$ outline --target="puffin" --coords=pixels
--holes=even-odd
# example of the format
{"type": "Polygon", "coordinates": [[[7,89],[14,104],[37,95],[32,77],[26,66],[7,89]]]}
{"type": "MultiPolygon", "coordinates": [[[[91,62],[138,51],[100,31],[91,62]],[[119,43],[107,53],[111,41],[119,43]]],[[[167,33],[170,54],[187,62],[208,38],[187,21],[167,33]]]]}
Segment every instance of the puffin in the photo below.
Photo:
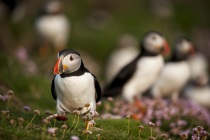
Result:
{"type": "Polygon", "coordinates": [[[49,54],[50,49],[50,45],[52,45],[56,51],[56,54],[60,51],[65,48],[69,38],[70,28],[70,22],[69,20],[62,11],[62,4],[60,1],[56,0],[50,0],[46,5],[44,9],[44,13],[36,19],[35,27],[37,34],[38,34],[41,41],[41,46],[39,52],[41,56],[45,56],[45,55],[49,54]]]}
{"type": "Polygon", "coordinates": [[[139,53],[139,51],[137,47],[138,46],[138,42],[136,38],[130,34],[123,34],[119,39],[117,45],[111,53],[109,57],[106,65],[106,69],[105,73],[106,77],[106,81],[109,82],[114,78],[121,69],[135,58],[139,53]]]}
{"type": "Polygon", "coordinates": [[[188,39],[184,37],[179,37],[181,38],[177,38],[175,42],[174,50],[171,57],[166,63],[159,76],[154,84],[151,89],[151,93],[153,97],[157,98],[161,98],[166,97],[171,99],[175,101],[176,100],[178,99],[181,91],[187,83],[190,78],[190,75],[191,73],[188,61],[187,61],[190,55],[194,54],[194,48],[192,44],[188,39]]]}
{"type": "MultiPolygon", "coordinates": [[[[204,86],[201,78],[199,81],[198,81],[192,85],[188,86],[184,89],[184,96],[185,98],[194,102],[198,104],[207,108],[210,108],[210,101],[209,103],[210,97],[210,84],[204,84],[204,86]]],[[[204,80],[206,79],[204,76],[204,80]]]]}
{"type": "MultiPolygon", "coordinates": [[[[72,113],[79,108],[80,108],[79,115],[86,114],[84,113],[91,112],[95,112],[96,108],[96,103],[99,102],[102,96],[101,88],[99,83],[96,77],[85,67],[80,55],[78,52],[72,49],[64,49],[58,53],[58,59],[54,67],[54,77],[52,81],[51,88],[52,97],[56,100],[57,114],[59,116],[64,116],[68,114],[68,113],[72,113]]],[[[88,126],[85,127],[88,128],[88,126]]]]}
{"type": "Polygon", "coordinates": [[[120,95],[122,95],[121,98],[130,103],[132,103],[142,96],[142,95],[155,81],[162,69],[164,65],[164,59],[162,53],[167,54],[171,51],[165,38],[165,37],[158,32],[156,31],[150,31],[144,35],[143,39],[140,44],[140,53],[128,64],[121,69],[118,74],[114,77],[112,81],[106,85],[103,92],[103,96],[106,97],[112,97],[120,95]]]}
{"type": "Polygon", "coordinates": [[[189,57],[188,61],[190,66],[191,72],[191,82],[197,82],[198,80],[198,84],[201,83],[200,81],[204,82],[202,84],[202,85],[207,84],[209,80],[208,67],[209,67],[208,62],[205,56],[201,53],[196,51],[197,52],[193,55],[189,57]]]}

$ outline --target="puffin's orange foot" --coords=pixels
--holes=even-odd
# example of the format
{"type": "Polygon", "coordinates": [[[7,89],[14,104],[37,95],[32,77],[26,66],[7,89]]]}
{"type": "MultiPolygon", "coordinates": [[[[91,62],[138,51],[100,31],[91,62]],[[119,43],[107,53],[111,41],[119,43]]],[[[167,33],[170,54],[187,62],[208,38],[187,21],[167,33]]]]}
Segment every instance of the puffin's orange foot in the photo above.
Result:
{"type": "Polygon", "coordinates": [[[63,116],[58,116],[55,118],[59,121],[67,121],[69,119],[67,117],[63,116]]]}

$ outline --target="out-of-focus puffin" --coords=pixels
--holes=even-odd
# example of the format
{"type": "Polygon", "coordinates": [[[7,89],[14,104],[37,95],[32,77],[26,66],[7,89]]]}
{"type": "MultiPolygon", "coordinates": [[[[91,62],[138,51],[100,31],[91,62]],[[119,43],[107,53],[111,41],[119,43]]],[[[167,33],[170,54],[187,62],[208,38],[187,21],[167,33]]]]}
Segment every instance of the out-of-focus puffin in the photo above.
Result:
{"type": "Polygon", "coordinates": [[[190,69],[187,59],[194,51],[192,44],[185,38],[180,38],[176,40],[175,44],[174,51],[171,58],[166,64],[163,69],[160,75],[157,80],[153,86],[151,91],[153,96],[156,97],[170,97],[174,100],[176,100],[179,96],[179,94],[182,89],[190,78],[190,69]]]}
{"type": "Polygon", "coordinates": [[[133,60],[139,53],[139,51],[137,47],[138,43],[136,39],[136,38],[132,37],[134,36],[127,34],[125,34],[121,36],[116,47],[111,54],[108,60],[106,68],[106,81],[109,82],[115,77],[122,68],[133,60]]]}
{"type": "Polygon", "coordinates": [[[102,95],[101,90],[99,83],[94,75],[88,71],[88,70],[84,65],[79,53],[77,51],[70,49],[64,49],[58,53],[58,60],[55,65],[54,69],[54,73],[55,75],[52,81],[51,90],[53,98],[57,101],[57,114],[61,116],[65,116],[68,113],[73,113],[73,111],[78,109],[79,107],[83,107],[80,111],[80,114],[84,114],[88,111],[95,111],[96,109],[96,103],[100,100],[102,95]],[[85,107],[84,106],[88,104],[89,104],[89,108],[85,107]]]}
{"type": "Polygon", "coordinates": [[[47,4],[45,10],[45,14],[38,18],[36,22],[36,30],[42,42],[42,46],[40,49],[40,54],[44,56],[45,55],[48,53],[49,53],[49,44],[52,44],[55,48],[57,52],[62,51],[60,50],[64,49],[69,37],[70,27],[70,23],[66,16],[62,13],[62,5],[60,1],[56,0],[53,0],[48,3],[47,4]]]}
{"type": "Polygon", "coordinates": [[[193,82],[197,82],[198,80],[200,84],[200,80],[202,80],[202,85],[207,84],[209,80],[208,68],[208,64],[207,60],[204,56],[203,54],[199,53],[196,52],[194,55],[190,56],[190,58],[188,60],[190,66],[191,74],[191,81],[193,82]]]}
{"type": "Polygon", "coordinates": [[[131,103],[133,102],[135,97],[138,97],[142,95],[155,81],[161,70],[164,65],[163,55],[162,57],[161,53],[163,52],[168,53],[169,51],[169,47],[165,39],[160,33],[152,31],[153,32],[148,32],[144,37],[141,43],[140,48],[140,52],[141,52],[135,59],[120,70],[120,71],[112,81],[105,87],[104,91],[104,95],[105,97],[114,96],[121,94],[122,94],[123,98],[131,103]]]}
{"type": "Polygon", "coordinates": [[[210,85],[206,83],[206,75],[204,75],[200,77],[196,79],[197,80],[193,82],[193,84],[187,86],[184,90],[184,95],[186,98],[191,100],[205,107],[210,108],[210,85]]]}

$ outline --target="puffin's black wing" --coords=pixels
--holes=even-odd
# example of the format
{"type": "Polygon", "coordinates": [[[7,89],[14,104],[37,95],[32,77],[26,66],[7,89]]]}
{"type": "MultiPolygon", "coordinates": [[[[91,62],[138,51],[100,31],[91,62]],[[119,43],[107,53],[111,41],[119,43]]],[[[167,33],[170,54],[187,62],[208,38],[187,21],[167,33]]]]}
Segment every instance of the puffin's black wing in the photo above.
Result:
{"type": "Polygon", "coordinates": [[[100,100],[102,96],[102,93],[100,85],[96,77],[91,73],[92,74],[94,78],[94,82],[96,93],[96,102],[97,104],[100,100]]]}
{"type": "Polygon", "coordinates": [[[140,56],[137,56],[134,60],[120,70],[120,71],[110,83],[105,87],[103,95],[105,97],[115,96],[121,93],[123,87],[126,82],[131,78],[135,71],[137,66],[137,61],[138,61],[140,56]]]}
{"type": "Polygon", "coordinates": [[[56,100],[57,99],[57,95],[55,89],[55,85],[54,81],[56,74],[53,78],[51,85],[51,93],[54,99],[56,100]]]}

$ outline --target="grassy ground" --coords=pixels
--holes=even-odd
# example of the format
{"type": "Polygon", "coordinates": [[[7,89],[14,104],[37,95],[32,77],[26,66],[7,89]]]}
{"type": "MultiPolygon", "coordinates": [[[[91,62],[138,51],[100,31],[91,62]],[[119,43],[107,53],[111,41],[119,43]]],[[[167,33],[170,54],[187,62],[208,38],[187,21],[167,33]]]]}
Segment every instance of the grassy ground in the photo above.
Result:
{"type": "MultiPolygon", "coordinates": [[[[83,139],[99,139],[96,135],[100,135],[100,139],[106,140],[108,139],[112,140],[121,139],[137,139],[139,138],[144,139],[148,139],[151,135],[151,131],[150,127],[143,124],[138,121],[131,120],[126,118],[117,120],[109,119],[104,120],[102,119],[95,119],[96,123],[95,128],[91,129],[93,133],[90,135],[84,134],[82,131],[85,127],[84,123],[79,116],[79,122],[77,127],[77,116],[75,117],[69,114],[69,118],[67,122],[59,122],[52,119],[49,124],[44,124],[42,120],[48,116],[43,112],[39,115],[38,115],[32,120],[34,116],[33,110],[26,112],[10,105],[9,108],[10,112],[6,115],[1,114],[0,121],[1,121],[0,130],[0,139],[6,140],[9,139],[16,140],[23,139],[21,140],[32,139],[68,139],[72,136],[77,136],[83,139]],[[55,132],[55,136],[51,136],[46,129],[52,127],[56,127],[59,129],[55,132]],[[69,128],[64,132],[61,127],[65,123],[69,128]],[[139,135],[139,127],[141,125],[145,127],[139,135]],[[24,122],[20,124],[19,117],[24,117],[24,122]]],[[[6,107],[7,103],[4,104],[6,105],[2,104],[1,109],[6,107]]],[[[152,135],[156,136],[153,129],[153,133],[152,135]]]]}

